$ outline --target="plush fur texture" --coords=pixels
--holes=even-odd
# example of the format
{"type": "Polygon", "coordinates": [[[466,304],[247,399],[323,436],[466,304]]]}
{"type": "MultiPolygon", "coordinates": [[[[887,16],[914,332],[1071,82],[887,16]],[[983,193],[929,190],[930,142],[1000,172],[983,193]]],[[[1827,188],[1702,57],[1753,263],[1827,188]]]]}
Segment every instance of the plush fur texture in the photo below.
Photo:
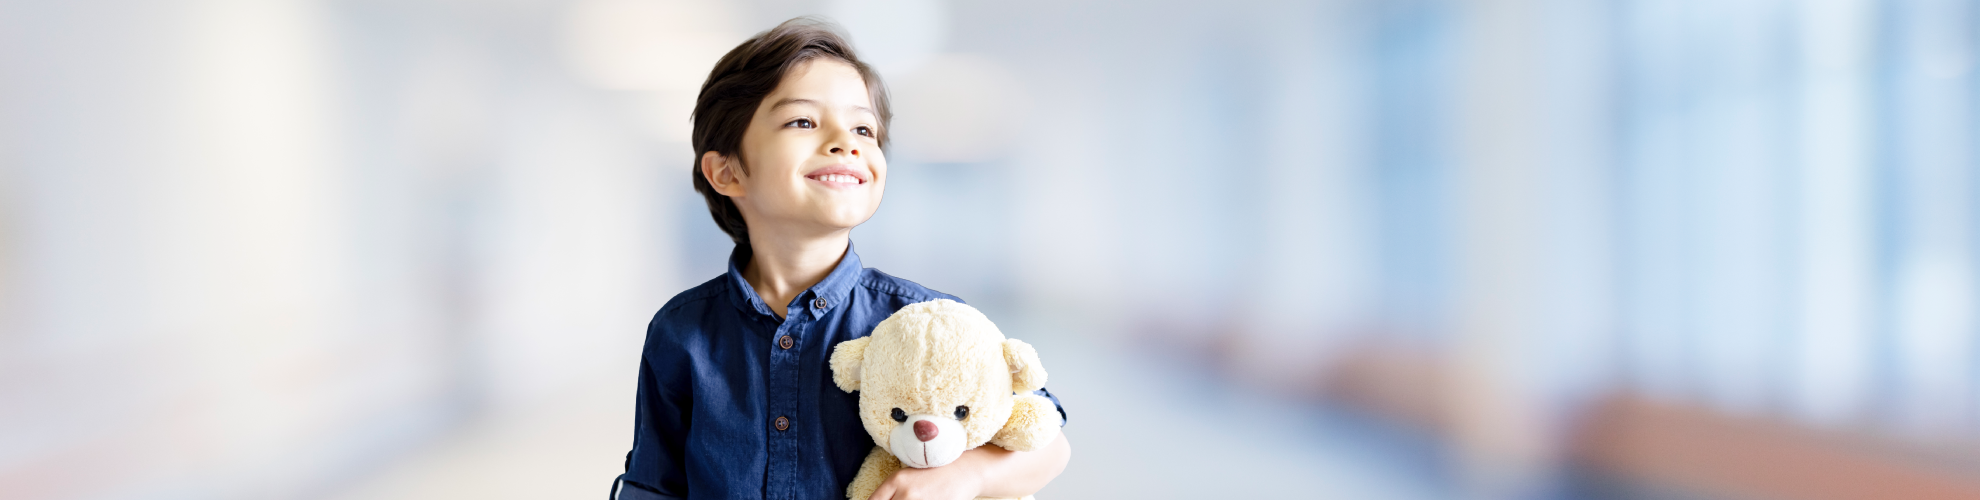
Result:
{"type": "Polygon", "coordinates": [[[848,489],[848,499],[866,500],[880,484],[903,466],[945,466],[963,451],[989,442],[1013,451],[1033,451],[1055,439],[1060,418],[1050,400],[1029,393],[1045,385],[1046,375],[1035,350],[1025,342],[1006,338],[988,318],[970,306],[945,299],[908,305],[878,324],[871,336],[839,343],[829,361],[835,382],[842,390],[860,392],[860,418],[877,445],[848,489]],[[924,420],[923,426],[947,429],[925,440],[906,427],[924,420]],[[956,418],[959,407],[967,407],[964,418],[956,418]],[[897,408],[907,421],[894,420],[897,408]]]}

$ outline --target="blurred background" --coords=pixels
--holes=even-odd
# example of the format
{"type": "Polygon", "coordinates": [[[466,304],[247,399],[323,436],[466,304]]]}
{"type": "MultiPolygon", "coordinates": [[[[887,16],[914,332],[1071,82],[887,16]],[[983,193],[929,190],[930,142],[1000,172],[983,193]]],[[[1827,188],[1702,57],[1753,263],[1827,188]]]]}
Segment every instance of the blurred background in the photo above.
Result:
{"type": "Polygon", "coordinates": [[[1980,104],[1973,62],[1980,8],[1961,0],[1317,0],[1138,1],[986,0],[0,0],[0,496],[9,499],[219,499],[604,498],[630,447],[634,377],[647,318],[673,294],[722,273],[729,246],[690,187],[689,110],[712,61],[749,35],[801,14],[838,20],[892,88],[898,113],[887,202],[853,237],[866,264],[967,299],[1040,351],[1068,411],[1076,458],[1044,498],[1745,499],[1980,498],[1980,342],[1976,342],[1980,104]]]}

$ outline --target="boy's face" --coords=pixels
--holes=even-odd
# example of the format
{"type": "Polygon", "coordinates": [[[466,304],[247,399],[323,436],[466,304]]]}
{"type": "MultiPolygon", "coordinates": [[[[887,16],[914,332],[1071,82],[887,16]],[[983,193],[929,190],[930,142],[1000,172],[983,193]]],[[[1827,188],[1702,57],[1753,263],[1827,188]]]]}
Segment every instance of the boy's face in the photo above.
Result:
{"type": "Polygon", "coordinates": [[[742,160],[747,166],[747,175],[737,171],[734,191],[717,188],[734,199],[749,221],[752,233],[794,229],[800,232],[844,230],[864,222],[874,214],[882,198],[887,164],[878,144],[879,123],[863,80],[853,66],[835,59],[819,58],[792,69],[759,106],[742,138],[742,160]]]}

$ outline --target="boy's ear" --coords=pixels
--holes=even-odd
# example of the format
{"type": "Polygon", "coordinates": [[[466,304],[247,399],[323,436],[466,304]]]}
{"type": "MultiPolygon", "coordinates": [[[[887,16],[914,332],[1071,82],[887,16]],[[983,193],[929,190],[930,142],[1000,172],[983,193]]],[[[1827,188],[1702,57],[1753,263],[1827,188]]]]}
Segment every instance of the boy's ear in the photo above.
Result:
{"type": "Polygon", "coordinates": [[[709,151],[703,154],[700,163],[700,172],[716,192],[725,196],[736,197],[744,196],[745,192],[740,181],[740,177],[745,175],[737,158],[725,156],[715,151],[709,151]]]}
{"type": "Polygon", "coordinates": [[[839,388],[847,392],[860,391],[861,373],[866,349],[872,337],[868,336],[842,342],[835,347],[829,359],[829,366],[832,371],[833,380],[839,388]]]}
{"type": "Polygon", "coordinates": [[[1025,394],[1042,388],[1046,382],[1046,374],[1033,347],[1022,341],[1008,338],[1004,343],[1004,354],[1012,376],[1012,389],[1014,393],[1025,394]]]}

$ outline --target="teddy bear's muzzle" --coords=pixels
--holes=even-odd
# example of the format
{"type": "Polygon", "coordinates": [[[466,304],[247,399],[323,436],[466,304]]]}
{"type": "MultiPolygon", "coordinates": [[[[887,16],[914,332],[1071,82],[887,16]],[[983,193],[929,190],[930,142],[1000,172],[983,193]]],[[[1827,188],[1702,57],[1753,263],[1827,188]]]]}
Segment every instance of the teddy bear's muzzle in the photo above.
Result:
{"type": "Polygon", "coordinates": [[[923,415],[914,415],[896,425],[889,437],[890,452],[906,466],[918,468],[938,467],[953,462],[968,448],[965,441],[966,433],[958,421],[941,416],[923,415]]]}

